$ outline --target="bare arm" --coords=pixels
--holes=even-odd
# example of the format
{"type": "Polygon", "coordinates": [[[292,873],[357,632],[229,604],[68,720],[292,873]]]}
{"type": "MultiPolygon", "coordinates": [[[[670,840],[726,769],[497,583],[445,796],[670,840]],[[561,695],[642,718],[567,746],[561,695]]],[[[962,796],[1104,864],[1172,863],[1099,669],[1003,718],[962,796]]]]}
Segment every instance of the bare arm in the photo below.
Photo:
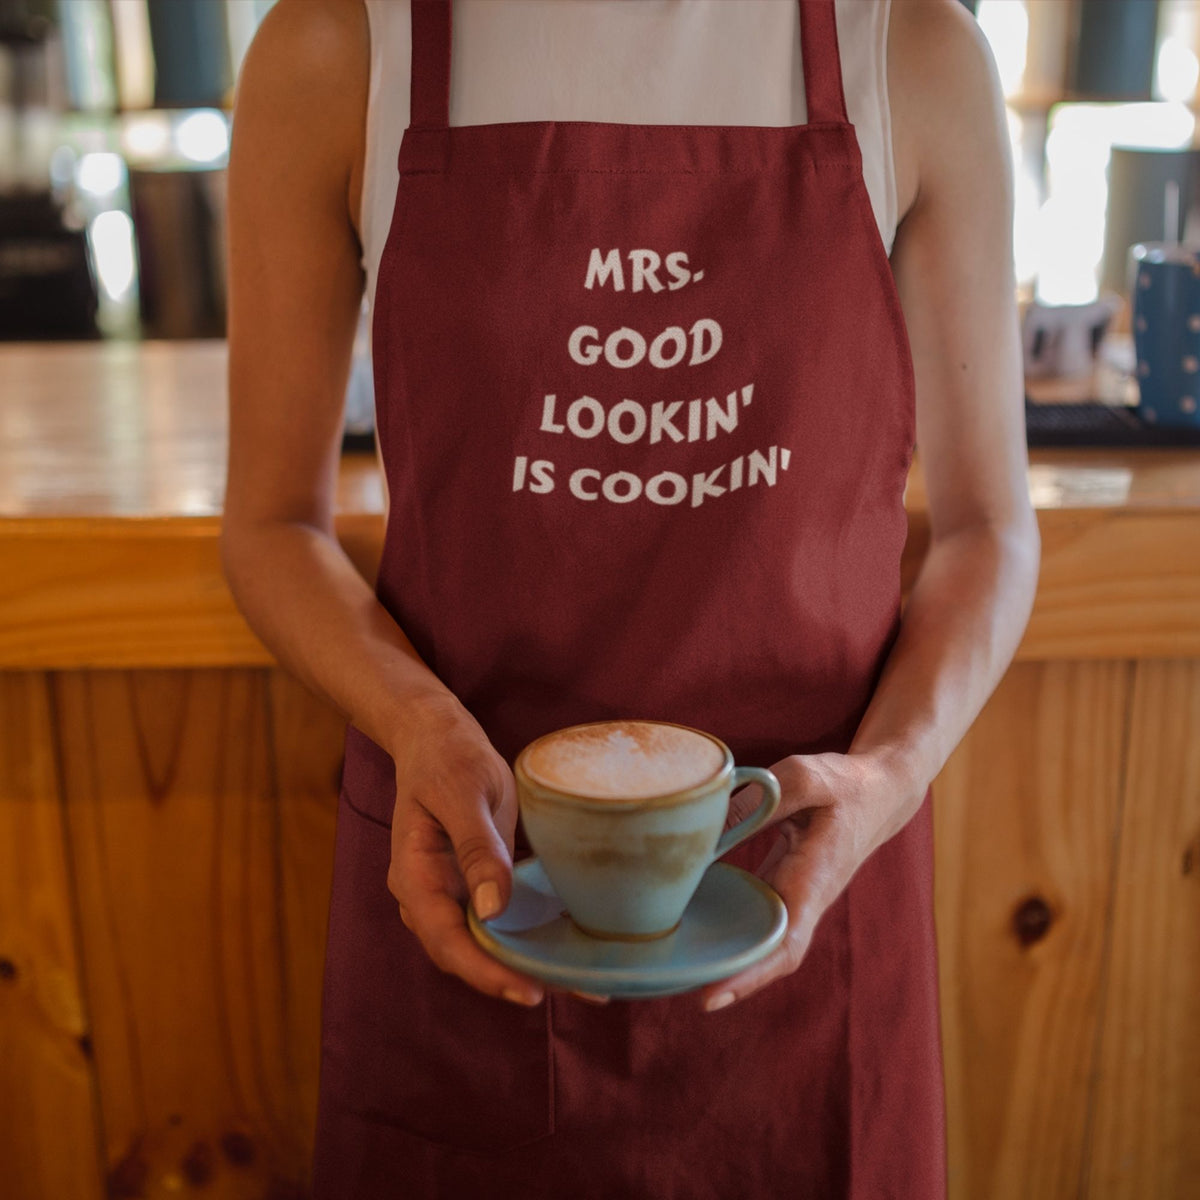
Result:
{"type": "Polygon", "coordinates": [[[889,55],[898,184],[903,213],[891,260],[909,334],[916,380],[918,452],[927,484],[933,540],[903,615],[901,630],[849,753],[790,757],[775,766],[785,792],[779,820],[782,836],[760,871],[788,902],[789,930],[781,949],[753,969],[701,992],[703,1004],[728,993],[739,1000],[800,965],[818,921],[866,858],[912,818],[932,781],[992,693],[1014,655],[1032,608],[1039,560],[1039,536],[1027,489],[1022,374],[1011,251],[1012,181],[1003,100],[989,51],[975,23],[956,0],[894,0],[889,55]]]}
{"type": "Polygon", "coordinates": [[[388,881],[404,918],[437,964],[494,996],[508,990],[540,999],[541,986],[483,954],[466,929],[463,910],[467,889],[491,882],[502,907],[508,896],[517,806],[511,773],[474,720],[427,667],[349,560],[334,535],[333,508],[349,360],[363,289],[356,229],[370,50],[364,8],[357,0],[284,0],[269,13],[247,57],[238,88],[229,177],[230,317],[230,452],[222,546],[226,575],[240,608],[256,632],[280,660],[391,754],[397,765],[398,793],[392,832],[392,870],[388,881]]]}
{"type": "Polygon", "coordinates": [[[893,96],[919,180],[915,197],[898,231],[891,261],[908,327],[916,379],[918,452],[928,492],[932,542],[905,612],[899,638],[852,748],[852,753],[883,752],[924,791],[973,722],[1010,663],[1027,623],[1036,589],[1040,537],[1028,494],[1023,379],[1011,247],[1013,185],[1003,98],[979,29],[959,5],[938,0],[909,1],[896,24],[893,60],[908,67],[893,71],[893,96]],[[938,84],[958,99],[952,106],[922,82],[928,55],[943,63],[938,84]]]}
{"type": "Polygon", "coordinates": [[[382,746],[390,743],[411,693],[440,687],[340,548],[333,533],[333,511],[345,390],[363,283],[351,205],[352,172],[361,158],[366,99],[366,46],[360,5],[292,2],[269,15],[247,58],[238,91],[230,169],[230,454],[222,548],[228,577],[243,613],[275,654],[382,746]]]}

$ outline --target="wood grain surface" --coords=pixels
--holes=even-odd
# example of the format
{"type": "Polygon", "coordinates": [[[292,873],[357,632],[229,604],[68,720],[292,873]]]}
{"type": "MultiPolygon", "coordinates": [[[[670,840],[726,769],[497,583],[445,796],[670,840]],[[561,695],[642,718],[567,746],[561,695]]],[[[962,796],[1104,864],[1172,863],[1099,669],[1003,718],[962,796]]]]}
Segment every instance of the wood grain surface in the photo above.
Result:
{"type": "Polygon", "coordinates": [[[1102,510],[1039,514],[1043,552],[1034,611],[1018,652],[1019,661],[1069,659],[1128,659],[1200,657],[1200,515],[1139,509],[1111,512],[1102,510]]]}
{"type": "MultiPolygon", "coordinates": [[[[223,341],[0,344],[0,517],[183,517],[220,514],[225,478],[227,423],[227,346],[223,341]]],[[[1193,510],[1200,508],[1200,451],[1189,449],[1046,449],[1031,452],[1030,489],[1038,510],[1120,509],[1193,510]]],[[[383,485],[373,455],[354,455],[344,461],[339,481],[337,508],[344,513],[383,513],[383,485]]],[[[907,499],[912,510],[927,511],[927,497],[918,469],[909,482],[907,499]]]]}
{"type": "MultiPolygon", "coordinates": [[[[0,668],[267,666],[273,659],[241,618],[223,579],[217,546],[225,473],[227,348],[220,342],[164,343],[0,347],[0,573],[0,668]]],[[[1048,450],[1033,451],[1028,478],[1043,537],[1043,571],[1033,617],[1019,652],[1020,659],[1200,657],[1200,450],[1048,450]]],[[[384,483],[373,454],[342,457],[337,502],[337,535],[365,578],[373,580],[383,540],[384,483]]],[[[913,580],[929,539],[928,501],[918,462],[905,492],[911,530],[902,570],[905,582],[913,580]]]]}
{"type": "MultiPolygon", "coordinates": [[[[174,520],[27,518],[0,521],[0,669],[233,667],[273,665],[275,659],[244,622],[227,587],[220,564],[217,517],[174,520]]],[[[1017,655],[1019,661],[1071,658],[1200,657],[1200,514],[1135,511],[1040,513],[1043,543],[1042,571],[1033,615],[1017,655]]],[[[366,580],[373,581],[382,545],[382,520],[370,514],[343,514],[338,520],[338,538],[366,580]]],[[[902,580],[911,587],[929,540],[927,516],[914,511],[902,566],[902,580]]]]}
{"type": "Polygon", "coordinates": [[[1112,950],[1095,1084],[1096,1099],[1087,1194],[1100,1200],[1143,1200],[1200,1196],[1200,662],[1138,663],[1132,699],[1127,784],[1112,924],[1112,950]]]}
{"type": "Polygon", "coordinates": [[[934,785],[937,912],[946,1068],[951,1195],[957,1200],[1058,1200],[1079,1195],[1085,1171],[1093,1062],[1099,1027],[1106,933],[1121,803],[1122,750],[1132,667],[1116,663],[1048,663],[1015,666],[934,785]]]}
{"type": "MultiPolygon", "coordinates": [[[[239,614],[220,567],[217,517],[187,519],[51,518],[0,519],[0,669],[116,668],[266,666],[275,661],[239,614]]],[[[1017,659],[1200,657],[1200,508],[1195,512],[1077,511],[1040,513],[1043,546],[1042,569],[1033,615],[1018,652],[1017,659]]],[[[382,545],[382,519],[369,514],[343,514],[337,521],[339,540],[366,580],[373,581],[382,545]]],[[[927,516],[913,511],[901,570],[905,586],[912,586],[929,541],[927,516]]]]}
{"type": "Polygon", "coordinates": [[[15,1200],[100,1200],[100,1115],[94,1084],[91,1035],[76,946],[75,894],[71,882],[53,740],[51,707],[46,678],[39,674],[0,673],[0,1195],[15,1200]]]}
{"type": "MultiPolygon", "coordinates": [[[[275,661],[242,618],[227,587],[220,562],[218,517],[203,517],[186,521],[54,518],[0,522],[0,669],[42,669],[265,666],[275,661]]],[[[339,520],[339,534],[348,553],[366,578],[373,578],[380,548],[379,518],[347,516],[339,520]]]]}
{"type": "Polygon", "coordinates": [[[284,992],[287,1002],[285,1034],[290,1054],[307,1156],[316,1117],[322,979],[332,875],[335,821],[345,734],[345,720],[288,675],[278,670],[270,672],[267,696],[270,709],[272,772],[279,803],[279,844],[284,992]]]}
{"type": "MultiPolygon", "coordinates": [[[[194,340],[0,345],[0,516],[170,518],[215,516],[222,512],[226,462],[228,353],[225,341],[194,340]]],[[[336,504],[339,512],[381,514],[384,507],[382,484],[374,455],[351,455],[343,462],[336,504]]]]}
{"type": "MultiPolygon", "coordinates": [[[[321,980],[343,727],[335,712],[282,673],[255,670],[1,674],[0,957],[14,963],[14,978],[0,978],[0,1159],[11,1166],[0,1193],[15,1200],[110,1196],[162,1200],[194,1192],[226,1200],[304,1197],[316,1101],[321,980]]],[[[1192,1200],[1196,1175],[1200,1058],[1194,998],[1200,991],[1200,755],[1200,663],[1064,662],[1014,665],[935,785],[937,898],[952,1200],[1192,1200]]]]}
{"type": "MultiPolygon", "coordinates": [[[[294,863],[285,868],[281,851],[289,844],[280,802],[265,671],[64,673],[56,678],[65,792],[77,888],[87,899],[79,918],[105,1138],[109,1194],[165,1198],[200,1178],[210,1196],[225,1198],[302,1195],[312,1143],[313,995],[319,993],[319,933],[312,948],[291,956],[297,939],[314,936],[308,921],[286,917],[307,909],[284,895],[311,885],[297,882],[294,863]]],[[[328,828],[319,828],[320,854],[329,855],[328,828]]],[[[329,806],[329,769],[325,763],[322,792],[329,806]]],[[[310,886],[328,891],[327,870],[310,886]]]]}

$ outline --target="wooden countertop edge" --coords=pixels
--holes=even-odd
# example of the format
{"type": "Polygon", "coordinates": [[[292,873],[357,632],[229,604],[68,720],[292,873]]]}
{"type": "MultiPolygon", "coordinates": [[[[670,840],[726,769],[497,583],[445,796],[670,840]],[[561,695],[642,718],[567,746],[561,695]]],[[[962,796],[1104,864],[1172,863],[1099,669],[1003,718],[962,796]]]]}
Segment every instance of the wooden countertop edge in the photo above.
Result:
{"type": "MultiPolygon", "coordinates": [[[[275,661],[239,615],[222,575],[218,550],[219,516],[210,514],[191,517],[0,517],[0,552],[6,567],[0,580],[0,670],[263,666],[275,661]]],[[[1043,541],[1042,571],[1034,613],[1017,657],[1024,660],[1200,657],[1200,509],[1138,508],[1048,509],[1038,512],[1043,541]]],[[[338,536],[365,577],[373,578],[382,535],[382,519],[375,513],[343,513],[337,519],[338,536]]],[[[927,514],[919,510],[910,514],[910,533],[901,570],[905,588],[911,584],[928,543],[927,514]]]]}
{"type": "MultiPolygon", "coordinates": [[[[174,514],[162,516],[140,516],[32,515],[0,516],[0,547],[9,539],[43,539],[49,541],[84,537],[137,539],[169,537],[180,539],[203,538],[216,540],[219,534],[221,521],[220,515],[208,513],[189,516],[174,514]]],[[[383,517],[376,512],[338,513],[336,520],[338,532],[351,531],[383,536],[383,517]]]]}

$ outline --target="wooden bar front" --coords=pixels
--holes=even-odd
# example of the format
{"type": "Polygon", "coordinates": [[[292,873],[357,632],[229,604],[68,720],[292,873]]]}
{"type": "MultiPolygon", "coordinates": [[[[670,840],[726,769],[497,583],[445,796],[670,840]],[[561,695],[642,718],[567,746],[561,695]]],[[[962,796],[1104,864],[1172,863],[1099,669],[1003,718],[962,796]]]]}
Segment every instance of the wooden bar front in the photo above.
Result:
{"type": "MultiPolygon", "coordinates": [[[[305,1196],[316,1096],[321,975],[343,721],[276,666],[239,617],[221,577],[217,547],[224,458],[224,346],[205,343],[2,348],[0,369],[0,1195],[18,1200],[202,1195],[280,1199],[305,1196]]],[[[1200,452],[1035,452],[1030,477],[1045,553],[1035,612],[1016,662],[935,785],[937,892],[952,1197],[956,1199],[1190,1198],[1200,1165],[1200,704],[1200,452]]],[[[372,458],[343,460],[338,533],[367,578],[379,556],[383,494],[372,458]]],[[[929,538],[920,476],[912,477],[905,580],[912,580],[929,538]]]]}

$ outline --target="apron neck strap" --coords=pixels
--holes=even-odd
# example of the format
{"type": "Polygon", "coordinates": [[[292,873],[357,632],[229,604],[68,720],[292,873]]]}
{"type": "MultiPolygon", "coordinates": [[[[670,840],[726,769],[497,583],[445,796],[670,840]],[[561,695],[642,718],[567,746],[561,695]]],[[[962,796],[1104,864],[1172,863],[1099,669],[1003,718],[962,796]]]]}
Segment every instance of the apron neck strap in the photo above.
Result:
{"type": "Polygon", "coordinates": [[[410,106],[410,123],[414,128],[443,129],[448,128],[451,42],[451,5],[449,0],[411,0],[412,52],[410,106]]]}
{"type": "Polygon", "coordinates": [[[825,122],[845,123],[848,119],[845,104],[837,32],[834,0],[798,0],[800,12],[800,36],[808,123],[825,122]]]}
{"type": "MultiPolygon", "coordinates": [[[[411,123],[414,128],[443,129],[448,127],[451,41],[451,5],[449,0],[411,0],[412,45],[411,92],[411,123]]],[[[846,123],[847,119],[839,54],[834,0],[798,0],[801,26],[801,46],[808,122],[846,123]]]]}

